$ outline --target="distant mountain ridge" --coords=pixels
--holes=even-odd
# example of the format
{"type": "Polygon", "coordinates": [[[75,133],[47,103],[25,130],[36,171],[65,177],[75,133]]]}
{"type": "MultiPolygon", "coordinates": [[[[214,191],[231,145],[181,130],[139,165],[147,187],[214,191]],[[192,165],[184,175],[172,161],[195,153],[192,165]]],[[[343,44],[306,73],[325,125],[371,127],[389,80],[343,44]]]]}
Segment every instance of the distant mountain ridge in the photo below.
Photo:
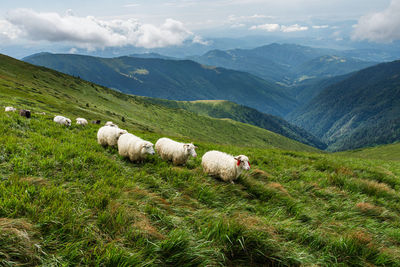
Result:
{"type": "Polygon", "coordinates": [[[347,56],[349,53],[341,52],[336,50],[321,48],[315,48],[293,44],[280,44],[274,43],[252,49],[233,49],[224,51],[220,50],[213,50],[208,52],[203,55],[189,58],[200,63],[210,65],[248,72],[264,79],[288,85],[292,85],[297,82],[307,79],[313,78],[330,77],[340,75],[359,70],[375,64],[375,62],[367,62],[347,56]]]}
{"type": "Polygon", "coordinates": [[[309,131],[327,143],[330,150],[341,150],[352,149],[381,144],[388,144],[400,140],[400,60],[388,63],[384,63],[356,72],[340,82],[332,84],[326,88],[314,98],[306,105],[295,110],[286,117],[289,121],[309,131]]]}
{"type": "Polygon", "coordinates": [[[42,53],[26,57],[25,61],[33,64],[47,67],[97,83],[130,94],[176,100],[226,99],[244,105],[251,107],[263,112],[280,116],[284,116],[297,106],[297,102],[286,89],[250,74],[243,72],[207,66],[188,60],[171,60],[152,58],[136,58],[132,57],[104,58],[67,54],[58,54],[42,53]]]}

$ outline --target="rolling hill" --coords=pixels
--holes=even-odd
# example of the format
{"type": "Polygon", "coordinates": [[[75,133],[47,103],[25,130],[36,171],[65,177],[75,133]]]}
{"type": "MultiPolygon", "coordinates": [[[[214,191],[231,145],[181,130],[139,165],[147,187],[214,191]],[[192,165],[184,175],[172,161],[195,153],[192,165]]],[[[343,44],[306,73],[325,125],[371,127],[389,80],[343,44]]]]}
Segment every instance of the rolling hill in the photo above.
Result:
{"type": "Polygon", "coordinates": [[[309,131],[327,143],[330,150],[342,150],[353,149],[368,146],[391,143],[400,140],[400,61],[381,64],[362,70],[351,75],[347,78],[326,88],[305,106],[296,110],[288,116],[289,121],[309,131]]]}
{"type": "Polygon", "coordinates": [[[242,72],[206,66],[187,60],[171,60],[148,58],[121,57],[117,58],[99,58],[79,55],[42,53],[25,58],[25,61],[36,65],[45,66],[99,84],[130,94],[176,100],[225,99],[251,107],[263,112],[275,115],[283,116],[297,106],[297,102],[290,96],[286,89],[252,75],[242,72]]]}
{"type": "Polygon", "coordinates": [[[191,59],[204,64],[233,69],[248,72],[264,79],[283,84],[287,86],[295,84],[305,79],[329,77],[340,75],[359,70],[375,64],[372,62],[367,62],[342,55],[342,52],[334,50],[318,48],[314,48],[292,44],[278,44],[274,43],[272,44],[263,46],[252,49],[234,49],[225,51],[219,50],[212,50],[201,56],[191,57],[191,59]]]}
{"type": "Polygon", "coordinates": [[[154,132],[198,140],[227,144],[245,145],[265,147],[265,148],[274,146],[290,150],[302,149],[315,151],[315,149],[282,136],[260,128],[231,120],[214,119],[209,117],[200,116],[188,111],[172,109],[144,101],[139,97],[131,96],[76,78],[43,67],[39,67],[10,58],[2,54],[0,65],[1,85],[0,94],[0,102],[3,106],[16,105],[37,110],[42,110],[55,114],[64,113],[96,119],[117,121],[122,125],[133,127],[140,131],[154,132]],[[120,121],[124,118],[125,122],[120,121]],[[69,102],[67,106],[65,101],[69,102]]]}
{"type": "Polygon", "coordinates": [[[237,121],[257,126],[279,134],[308,145],[321,149],[325,149],[326,145],[317,138],[313,136],[304,130],[296,126],[289,123],[283,119],[278,117],[260,112],[254,109],[225,100],[209,100],[187,101],[175,101],[152,98],[144,98],[144,100],[169,107],[183,109],[202,115],[218,118],[228,118],[237,121]]]}
{"type": "Polygon", "coordinates": [[[373,159],[377,160],[388,161],[393,160],[400,161],[400,143],[393,143],[395,144],[383,145],[353,150],[342,152],[338,152],[335,154],[348,157],[352,157],[368,159],[373,159]]]}
{"type": "Polygon", "coordinates": [[[31,108],[34,113],[30,120],[15,113],[0,112],[0,265],[51,266],[202,266],[298,266],[325,265],[362,266],[375,265],[400,266],[399,210],[400,164],[394,160],[386,162],[351,158],[341,155],[312,152],[311,148],[293,141],[282,148],[297,147],[311,152],[280,150],[268,144],[275,135],[265,130],[229,120],[215,119],[157,105],[46,68],[34,66],[0,55],[0,104],[31,108]],[[152,155],[143,163],[132,163],[118,156],[116,148],[104,148],[96,143],[97,125],[63,127],[52,122],[53,114],[61,114],[74,118],[78,116],[115,121],[122,127],[152,142],[165,135],[182,140],[194,140],[198,146],[199,157],[189,160],[186,166],[174,166],[152,155]],[[204,174],[200,165],[201,155],[212,149],[250,156],[252,170],[244,174],[233,184],[227,184],[204,174]],[[267,141],[257,139],[258,130],[267,141]]]}

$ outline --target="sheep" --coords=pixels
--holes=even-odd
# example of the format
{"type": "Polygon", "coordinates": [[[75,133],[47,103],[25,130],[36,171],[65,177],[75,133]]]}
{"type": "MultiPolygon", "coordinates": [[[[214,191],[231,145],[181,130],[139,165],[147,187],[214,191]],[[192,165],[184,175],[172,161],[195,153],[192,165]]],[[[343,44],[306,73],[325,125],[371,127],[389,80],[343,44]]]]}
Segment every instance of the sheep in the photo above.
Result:
{"type": "Polygon", "coordinates": [[[31,116],[31,112],[30,110],[20,109],[19,113],[21,117],[22,116],[28,118],[32,117],[31,116]]]}
{"type": "Polygon", "coordinates": [[[177,142],[168,138],[160,138],[155,145],[157,152],[163,160],[171,160],[174,165],[183,165],[188,161],[189,156],[196,157],[197,155],[195,149],[198,148],[191,143],[186,144],[177,142]]]}
{"type": "Polygon", "coordinates": [[[100,124],[101,122],[101,120],[94,120],[90,122],[93,124],[100,124]]]}
{"type": "Polygon", "coordinates": [[[106,126],[102,126],[98,131],[97,136],[97,142],[103,146],[113,146],[117,145],[118,140],[120,136],[126,133],[127,133],[127,131],[116,127],[106,126]]]}
{"type": "Polygon", "coordinates": [[[122,135],[121,136],[118,141],[118,147],[119,155],[123,156],[124,157],[129,157],[130,161],[134,162],[137,161],[137,162],[142,161],[146,158],[147,154],[149,154],[154,155],[155,153],[152,143],[144,140],[132,134],[128,133],[122,135]]]}
{"type": "Polygon", "coordinates": [[[7,107],[5,107],[5,112],[12,112],[16,111],[16,108],[9,106],[7,107]]]}
{"type": "Polygon", "coordinates": [[[71,120],[63,116],[58,116],[60,115],[56,116],[55,116],[53,120],[55,122],[63,125],[70,126],[71,124],[71,120]]]}
{"type": "Polygon", "coordinates": [[[221,178],[224,182],[230,182],[233,184],[235,183],[232,181],[237,179],[243,170],[250,170],[250,165],[248,157],[244,155],[233,156],[219,151],[209,151],[203,155],[202,160],[202,166],[204,171],[208,174],[212,176],[216,176],[221,178]]]}
{"type": "Polygon", "coordinates": [[[107,121],[105,124],[105,126],[118,127],[118,126],[111,121],[107,121]]]}
{"type": "Polygon", "coordinates": [[[79,125],[83,125],[84,126],[88,124],[87,120],[83,118],[77,118],[76,120],[76,124],[79,125]]]}

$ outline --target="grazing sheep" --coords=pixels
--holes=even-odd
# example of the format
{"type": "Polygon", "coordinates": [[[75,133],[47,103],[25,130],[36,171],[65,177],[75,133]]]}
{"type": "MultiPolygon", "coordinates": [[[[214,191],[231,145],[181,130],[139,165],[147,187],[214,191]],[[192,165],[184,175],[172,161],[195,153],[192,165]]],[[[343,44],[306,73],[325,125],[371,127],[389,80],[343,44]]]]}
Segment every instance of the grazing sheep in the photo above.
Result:
{"type": "Polygon", "coordinates": [[[202,165],[203,169],[207,174],[220,177],[223,181],[228,182],[234,183],[233,180],[236,180],[241,173],[243,169],[248,171],[250,168],[249,158],[243,155],[234,156],[218,151],[209,151],[203,155],[202,160],[202,165]]]}
{"type": "Polygon", "coordinates": [[[105,124],[105,126],[118,127],[118,126],[111,121],[107,121],[105,124]]]}
{"type": "Polygon", "coordinates": [[[9,107],[5,107],[5,112],[12,112],[16,111],[16,108],[8,106],[9,107]]]}
{"type": "Polygon", "coordinates": [[[101,120],[94,120],[90,122],[93,124],[100,124],[101,122],[101,120]]]}
{"type": "Polygon", "coordinates": [[[24,117],[29,118],[31,117],[31,111],[29,110],[21,109],[19,112],[20,115],[24,117]]]}
{"type": "Polygon", "coordinates": [[[155,145],[157,152],[163,160],[171,160],[174,165],[184,165],[187,161],[190,156],[196,157],[197,155],[195,149],[198,148],[191,143],[186,144],[177,142],[168,138],[160,138],[155,145]]]}
{"type": "Polygon", "coordinates": [[[76,124],[79,125],[84,125],[84,126],[88,124],[87,120],[83,118],[77,118],[76,120],[76,124]]]}
{"type": "Polygon", "coordinates": [[[127,131],[116,127],[106,126],[102,126],[98,131],[97,136],[97,142],[103,146],[113,146],[117,145],[118,140],[120,136],[126,133],[127,133],[127,131]]]}
{"type": "Polygon", "coordinates": [[[55,116],[53,120],[54,120],[54,122],[64,125],[69,126],[71,125],[71,120],[63,116],[55,116]]]}
{"type": "Polygon", "coordinates": [[[155,154],[152,143],[144,140],[132,134],[128,133],[126,133],[121,136],[118,141],[118,150],[120,155],[124,157],[129,157],[129,158],[132,162],[137,161],[142,161],[146,158],[147,154],[155,155],[153,154],[155,154]]]}

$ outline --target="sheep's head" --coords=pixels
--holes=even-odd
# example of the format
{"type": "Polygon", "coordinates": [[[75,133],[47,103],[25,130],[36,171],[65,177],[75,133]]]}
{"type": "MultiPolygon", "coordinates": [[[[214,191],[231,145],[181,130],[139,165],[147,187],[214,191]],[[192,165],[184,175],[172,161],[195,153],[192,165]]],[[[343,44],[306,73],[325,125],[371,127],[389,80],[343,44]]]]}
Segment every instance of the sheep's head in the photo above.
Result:
{"type": "Polygon", "coordinates": [[[250,169],[250,165],[248,157],[244,155],[239,155],[233,158],[237,161],[236,165],[240,168],[245,169],[243,170],[248,170],[250,169]]]}
{"type": "Polygon", "coordinates": [[[119,129],[118,133],[118,137],[119,137],[124,134],[125,134],[129,133],[125,130],[121,129],[119,129]]]}
{"type": "Polygon", "coordinates": [[[191,143],[187,144],[182,145],[184,146],[184,149],[186,153],[191,155],[193,157],[197,157],[197,154],[195,150],[197,147],[195,146],[191,143]]]}
{"type": "Polygon", "coordinates": [[[153,146],[153,144],[149,142],[145,141],[142,145],[142,153],[147,154],[149,154],[154,155],[155,153],[153,146]]]}
{"type": "Polygon", "coordinates": [[[71,120],[69,119],[65,119],[65,125],[70,126],[71,126],[71,120]]]}
{"type": "Polygon", "coordinates": [[[111,121],[107,121],[105,124],[105,126],[115,127],[119,127],[111,121]]]}

